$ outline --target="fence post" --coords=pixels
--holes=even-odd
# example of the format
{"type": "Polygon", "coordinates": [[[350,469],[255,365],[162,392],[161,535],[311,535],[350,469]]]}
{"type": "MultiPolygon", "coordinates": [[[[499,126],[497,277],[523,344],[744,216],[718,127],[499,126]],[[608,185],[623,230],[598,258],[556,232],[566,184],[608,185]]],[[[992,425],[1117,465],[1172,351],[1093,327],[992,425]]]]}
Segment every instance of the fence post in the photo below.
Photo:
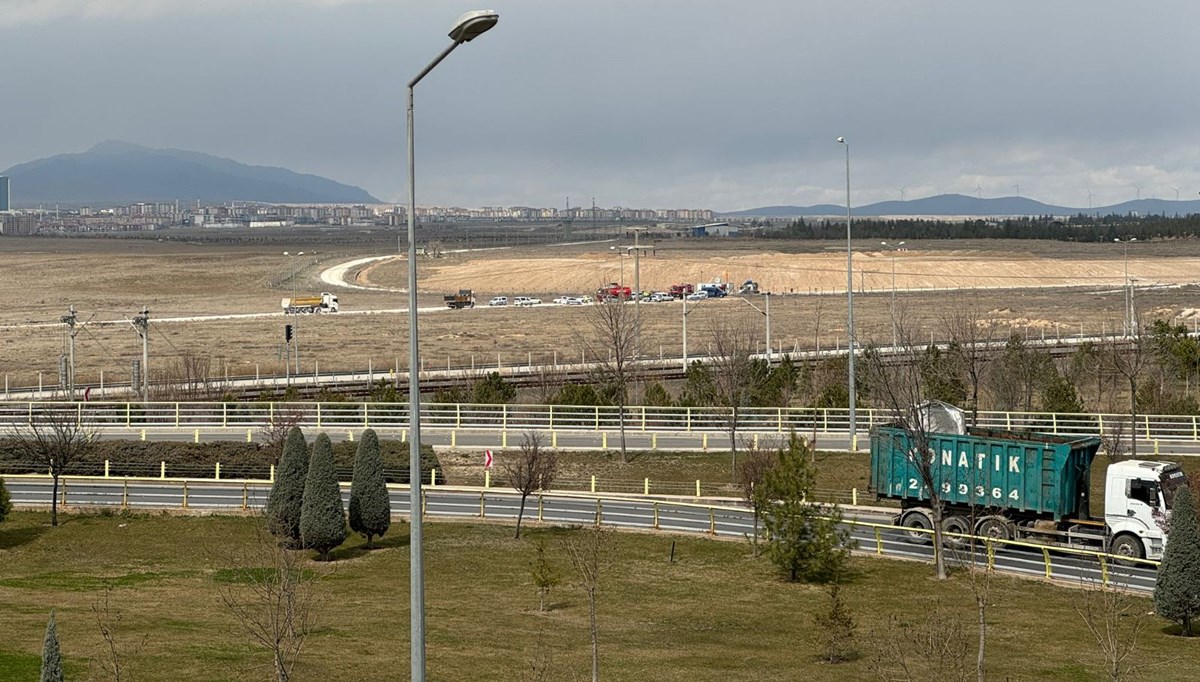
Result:
{"type": "Polygon", "coordinates": [[[269,481],[273,483],[275,479],[275,466],[273,463],[270,467],[269,477],[269,481]]]}
{"type": "Polygon", "coordinates": [[[1048,580],[1052,578],[1052,566],[1048,548],[1043,548],[1042,551],[1044,560],[1045,572],[1045,576],[1048,580]]]}
{"type": "Polygon", "coordinates": [[[641,410],[642,415],[641,424],[641,430],[644,432],[646,429],[646,407],[642,405],[641,410]]]}
{"type": "Polygon", "coordinates": [[[131,425],[131,404],[127,402],[126,405],[126,426],[128,429],[131,425]]]}
{"type": "Polygon", "coordinates": [[[223,402],[222,405],[222,428],[227,428],[228,424],[228,404],[223,402]]]}
{"type": "Polygon", "coordinates": [[[214,480],[220,480],[220,462],[216,462],[215,465],[215,471],[214,480]]]}
{"type": "Polygon", "coordinates": [[[643,494],[645,495],[649,495],[649,479],[647,476],[644,480],[644,490],[643,494]]]}
{"type": "Polygon", "coordinates": [[[455,404],[456,416],[455,427],[460,429],[461,425],[461,406],[460,402],[455,404]]]}
{"type": "Polygon", "coordinates": [[[369,428],[369,403],[364,401],[363,406],[363,428],[369,428]]]}
{"type": "Polygon", "coordinates": [[[879,527],[874,527],[874,533],[876,541],[876,555],[883,556],[883,551],[881,533],[879,527]]]}
{"type": "Polygon", "coordinates": [[[437,468],[432,468],[430,474],[430,487],[436,487],[436,478],[437,468]]]}
{"type": "Polygon", "coordinates": [[[708,433],[703,433],[702,436],[702,449],[704,452],[708,452],[708,433]]]}
{"type": "Polygon", "coordinates": [[[653,433],[651,439],[651,449],[656,451],[657,447],[657,433],[653,433]]]}
{"type": "Polygon", "coordinates": [[[701,482],[698,478],[695,483],[695,495],[698,499],[701,495],[701,482]]]}
{"type": "Polygon", "coordinates": [[[188,481],[184,480],[182,490],[182,507],[184,510],[188,509],[188,487],[187,482],[188,481]]]}
{"type": "Polygon", "coordinates": [[[165,461],[160,461],[160,479],[164,479],[166,478],[165,474],[166,470],[165,461]]]}
{"type": "Polygon", "coordinates": [[[318,429],[322,428],[322,420],[321,403],[317,401],[316,405],[317,419],[317,427],[318,429]]]}
{"type": "Polygon", "coordinates": [[[199,444],[200,440],[200,436],[199,429],[197,428],[195,429],[194,430],[194,442],[199,444]]]}
{"type": "Polygon", "coordinates": [[[852,506],[858,506],[858,492],[856,487],[853,487],[851,492],[852,494],[852,506]]]}
{"type": "Polygon", "coordinates": [[[557,448],[557,432],[552,430],[551,434],[552,438],[551,439],[551,448],[557,448]]]}
{"type": "Polygon", "coordinates": [[[108,459],[104,459],[104,478],[109,478],[110,467],[110,463],[108,459]]]}
{"type": "Polygon", "coordinates": [[[174,405],[175,411],[175,427],[179,429],[180,423],[180,406],[177,401],[174,405]]]}
{"type": "Polygon", "coordinates": [[[553,432],[554,426],[554,406],[550,404],[549,409],[549,421],[548,428],[553,432]]]}
{"type": "Polygon", "coordinates": [[[692,427],[692,409],[690,406],[686,408],[686,430],[691,433],[692,427]]]}
{"type": "Polygon", "coordinates": [[[242,511],[248,511],[248,482],[244,482],[243,484],[242,507],[242,511]]]}
{"type": "Polygon", "coordinates": [[[490,488],[490,470],[485,470],[485,476],[484,487],[485,489],[490,488]]]}
{"type": "Polygon", "coordinates": [[[602,432],[602,450],[607,450],[608,448],[607,439],[608,441],[608,436],[607,432],[602,432]]]}
{"type": "Polygon", "coordinates": [[[502,406],[502,430],[507,431],[507,403],[502,406]]]}
{"type": "Polygon", "coordinates": [[[593,473],[590,478],[590,490],[593,495],[596,491],[596,477],[593,473]]]}

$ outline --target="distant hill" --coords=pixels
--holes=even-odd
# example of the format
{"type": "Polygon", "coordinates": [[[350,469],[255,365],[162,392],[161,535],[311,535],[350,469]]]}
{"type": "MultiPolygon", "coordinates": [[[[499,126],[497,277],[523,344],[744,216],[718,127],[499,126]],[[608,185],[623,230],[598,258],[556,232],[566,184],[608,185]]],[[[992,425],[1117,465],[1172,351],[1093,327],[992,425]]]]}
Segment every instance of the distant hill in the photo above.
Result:
{"type": "MultiPolygon", "coordinates": [[[[892,216],[1031,216],[1046,215],[1065,216],[1082,214],[1101,215],[1137,213],[1141,215],[1184,215],[1200,213],[1200,200],[1178,201],[1155,199],[1141,199],[1108,206],[1090,208],[1074,208],[1047,204],[1023,197],[978,198],[959,194],[944,194],[931,197],[904,201],[887,201],[853,207],[852,215],[867,217],[892,216]]],[[[845,206],[822,204],[810,206],[770,206],[718,214],[723,217],[765,217],[844,216],[845,206]]]]}
{"type": "Polygon", "coordinates": [[[170,201],[216,203],[235,201],[254,201],[274,203],[381,203],[363,189],[313,175],[300,174],[283,168],[247,165],[228,159],[195,152],[171,149],[153,149],[123,142],[110,141],[101,143],[82,153],[62,154],[17,165],[0,174],[11,177],[12,202],[16,207],[53,203],[66,206],[122,204],[141,201],[170,201]]]}

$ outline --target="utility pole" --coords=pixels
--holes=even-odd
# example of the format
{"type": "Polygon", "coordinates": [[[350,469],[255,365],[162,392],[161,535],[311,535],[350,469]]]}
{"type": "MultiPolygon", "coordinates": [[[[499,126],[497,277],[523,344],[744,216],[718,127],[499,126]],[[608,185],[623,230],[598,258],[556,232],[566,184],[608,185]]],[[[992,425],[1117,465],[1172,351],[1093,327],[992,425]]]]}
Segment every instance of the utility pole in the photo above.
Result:
{"type": "Polygon", "coordinates": [[[70,401],[74,401],[76,396],[75,387],[75,340],[78,330],[76,327],[77,319],[74,307],[72,304],[67,315],[61,317],[60,321],[68,326],[69,346],[69,351],[67,371],[67,388],[70,401]]]}
{"type": "Polygon", "coordinates": [[[141,389],[141,398],[143,402],[149,402],[149,367],[148,363],[149,353],[149,326],[148,309],[144,306],[141,313],[133,318],[132,323],[142,340],[141,389]]]}

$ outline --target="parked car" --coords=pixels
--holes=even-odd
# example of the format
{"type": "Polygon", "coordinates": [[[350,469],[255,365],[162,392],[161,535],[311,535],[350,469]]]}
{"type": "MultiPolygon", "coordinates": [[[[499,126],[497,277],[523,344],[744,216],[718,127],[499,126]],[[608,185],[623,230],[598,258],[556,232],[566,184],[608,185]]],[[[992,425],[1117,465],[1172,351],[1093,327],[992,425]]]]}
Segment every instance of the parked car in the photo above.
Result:
{"type": "Polygon", "coordinates": [[[579,306],[583,305],[587,302],[585,299],[578,297],[565,297],[565,305],[575,306],[579,306]]]}
{"type": "Polygon", "coordinates": [[[561,296],[552,300],[555,305],[571,305],[570,301],[574,298],[570,296],[561,296]]]}
{"type": "Polygon", "coordinates": [[[508,298],[505,296],[496,296],[489,301],[488,305],[493,307],[498,306],[508,306],[508,298]]]}
{"type": "Polygon", "coordinates": [[[702,289],[701,291],[697,291],[691,294],[687,295],[687,300],[694,301],[704,300],[709,297],[708,293],[702,289]]]}
{"type": "Polygon", "coordinates": [[[666,292],[655,292],[649,297],[649,301],[654,302],[668,302],[674,300],[670,294],[666,292]]]}
{"type": "Polygon", "coordinates": [[[541,304],[541,299],[522,296],[519,296],[514,299],[513,305],[521,307],[526,307],[541,304]]]}

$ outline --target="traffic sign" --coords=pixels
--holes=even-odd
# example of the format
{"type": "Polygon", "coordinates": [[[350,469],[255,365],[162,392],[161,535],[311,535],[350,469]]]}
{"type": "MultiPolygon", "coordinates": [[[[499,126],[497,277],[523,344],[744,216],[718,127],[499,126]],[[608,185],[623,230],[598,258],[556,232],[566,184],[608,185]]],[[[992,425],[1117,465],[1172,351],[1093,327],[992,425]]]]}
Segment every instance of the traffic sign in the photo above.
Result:
{"type": "Polygon", "coordinates": [[[484,465],[485,469],[490,469],[493,465],[493,454],[491,450],[484,450],[484,465]]]}

